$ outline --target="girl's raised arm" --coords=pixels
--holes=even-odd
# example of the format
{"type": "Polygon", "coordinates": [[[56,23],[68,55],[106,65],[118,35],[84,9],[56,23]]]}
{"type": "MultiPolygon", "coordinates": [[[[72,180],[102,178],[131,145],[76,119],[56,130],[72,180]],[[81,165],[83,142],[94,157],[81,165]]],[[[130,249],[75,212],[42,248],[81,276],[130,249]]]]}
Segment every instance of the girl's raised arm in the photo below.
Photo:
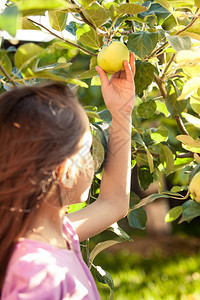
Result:
{"type": "Polygon", "coordinates": [[[105,103],[112,116],[112,126],[110,126],[109,131],[108,151],[102,177],[100,192],[98,199],[90,205],[79,211],[68,215],[68,217],[73,223],[79,236],[80,241],[95,235],[104,230],[127,214],[129,205],[131,170],[131,129],[132,121],[131,117],[134,104],[135,96],[134,73],[135,75],[134,55],[130,53],[130,61],[124,61],[125,70],[114,73],[109,81],[105,73],[100,67],[96,67],[97,70],[101,79],[102,91],[105,103]]]}

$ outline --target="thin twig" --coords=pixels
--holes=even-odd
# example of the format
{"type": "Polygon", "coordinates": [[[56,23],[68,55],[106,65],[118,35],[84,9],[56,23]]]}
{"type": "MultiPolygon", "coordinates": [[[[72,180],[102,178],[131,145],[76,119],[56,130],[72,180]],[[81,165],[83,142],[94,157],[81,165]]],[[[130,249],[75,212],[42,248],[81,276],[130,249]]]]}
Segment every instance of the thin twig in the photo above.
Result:
{"type": "Polygon", "coordinates": [[[41,27],[51,34],[52,35],[60,39],[66,43],[79,49],[83,52],[90,55],[95,56],[97,56],[97,54],[90,51],[86,49],[81,46],[70,41],[65,39],[53,32],[43,25],[29,18],[27,18],[28,20],[41,27]]]}
{"type": "Polygon", "coordinates": [[[164,78],[166,73],[174,59],[175,55],[175,53],[173,53],[165,68],[161,77],[160,76],[160,80],[164,80],[162,79],[164,78]]]}
{"type": "Polygon", "coordinates": [[[178,126],[178,127],[180,131],[183,135],[189,135],[189,134],[186,129],[181,118],[179,114],[175,114],[177,115],[174,115],[174,117],[178,126]]]}
{"type": "MultiPolygon", "coordinates": [[[[81,17],[83,21],[96,31],[97,30],[96,26],[87,19],[84,14],[81,10],[82,9],[78,8],[76,10],[77,12],[81,17]]],[[[76,2],[73,0],[71,0],[71,3],[76,5],[76,2]]]]}
{"type": "Polygon", "coordinates": [[[17,86],[15,82],[10,76],[7,72],[0,63],[0,69],[7,79],[11,82],[14,87],[16,87],[17,86]]]}
{"type": "Polygon", "coordinates": [[[163,84],[163,82],[155,73],[154,75],[154,79],[156,83],[157,84],[163,98],[164,99],[165,99],[167,94],[163,84]]]}

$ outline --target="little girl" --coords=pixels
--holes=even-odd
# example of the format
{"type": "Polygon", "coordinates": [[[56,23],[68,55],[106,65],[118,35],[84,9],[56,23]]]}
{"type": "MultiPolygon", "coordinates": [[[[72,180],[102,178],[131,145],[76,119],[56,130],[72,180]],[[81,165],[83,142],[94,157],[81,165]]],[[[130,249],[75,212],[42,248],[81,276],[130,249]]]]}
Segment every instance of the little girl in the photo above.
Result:
{"type": "Polygon", "coordinates": [[[94,173],[90,149],[92,141],[88,119],[83,109],[69,88],[59,83],[16,88],[0,96],[0,218],[1,222],[0,231],[0,283],[2,300],[21,299],[37,300],[86,299],[95,300],[100,299],[97,289],[91,274],[81,256],[79,242],[99,233],[127,214],[129,203],[130,181],[131,170],[130,166],[131,150],[131,115],[134,104],[134,57],[131,52],[129,61],[124,62],[125,70],[113,74],[110,80],[100,67],[96,67],[101,80],[104,101],[112,116],[112,125],[109,129],[109,139],[107,156],[102,178],[100,194],[97,200],[80,211],[66,215],[66,207],[71,204],[86,201],[94,173]]]}

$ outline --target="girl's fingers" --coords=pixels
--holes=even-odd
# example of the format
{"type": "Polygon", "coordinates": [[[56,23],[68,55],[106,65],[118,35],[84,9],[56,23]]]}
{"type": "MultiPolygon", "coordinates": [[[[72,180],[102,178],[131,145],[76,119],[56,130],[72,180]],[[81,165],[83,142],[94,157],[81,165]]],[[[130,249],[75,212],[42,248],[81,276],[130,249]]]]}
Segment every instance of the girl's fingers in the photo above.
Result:
{"type": "Polygon", "coordinates": [[[126,76],[126,80],[130,82],[133,82],[133,74],[130,63],[128,63],[127,59],[125,62],[124,60],[124,65],[126,76]]]}
{"type": "Polygon", "coordinates": [[[130,57],[129,61],[133,75],[134,77],[135,73],[135,58],[133,53],[131,51],[130,53],[130,57]]]}
{"type": "Polygon", "coordinates": [[[109,85],[109,80],[106,73],[98,66],[95,67],[95,68],[98,73],[100,77],[102,89],[105,90],[109,85]]]}

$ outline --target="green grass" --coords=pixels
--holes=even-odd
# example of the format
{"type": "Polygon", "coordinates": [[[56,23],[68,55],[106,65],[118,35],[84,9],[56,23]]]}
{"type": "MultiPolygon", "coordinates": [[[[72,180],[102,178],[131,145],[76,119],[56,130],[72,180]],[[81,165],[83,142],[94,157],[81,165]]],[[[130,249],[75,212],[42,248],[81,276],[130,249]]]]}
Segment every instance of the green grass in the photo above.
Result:
{"type": "MultiPolygon", "coordinates": [[[[105,251],[97,256],[94,262],[96,266],[99,265],[104,269],[110,273],[114,281],[115,288],[114,293],[114,299],[119,300],[155,300],[161,300],[159,299],[170,300],[178,299],[185,300],[200,300],[200,253],[186,256],[186,255],[179,254],[169,257],[163,257],[158,253],[151,254],[148,258],[137,254],[131,254],[125,250],[115,253],[110,253],[105,251]]],[[[97,284],[100,294],[102,300],[109,300],[109,290],[107,286],[101,283],[97,282],[97,284]]]]}

